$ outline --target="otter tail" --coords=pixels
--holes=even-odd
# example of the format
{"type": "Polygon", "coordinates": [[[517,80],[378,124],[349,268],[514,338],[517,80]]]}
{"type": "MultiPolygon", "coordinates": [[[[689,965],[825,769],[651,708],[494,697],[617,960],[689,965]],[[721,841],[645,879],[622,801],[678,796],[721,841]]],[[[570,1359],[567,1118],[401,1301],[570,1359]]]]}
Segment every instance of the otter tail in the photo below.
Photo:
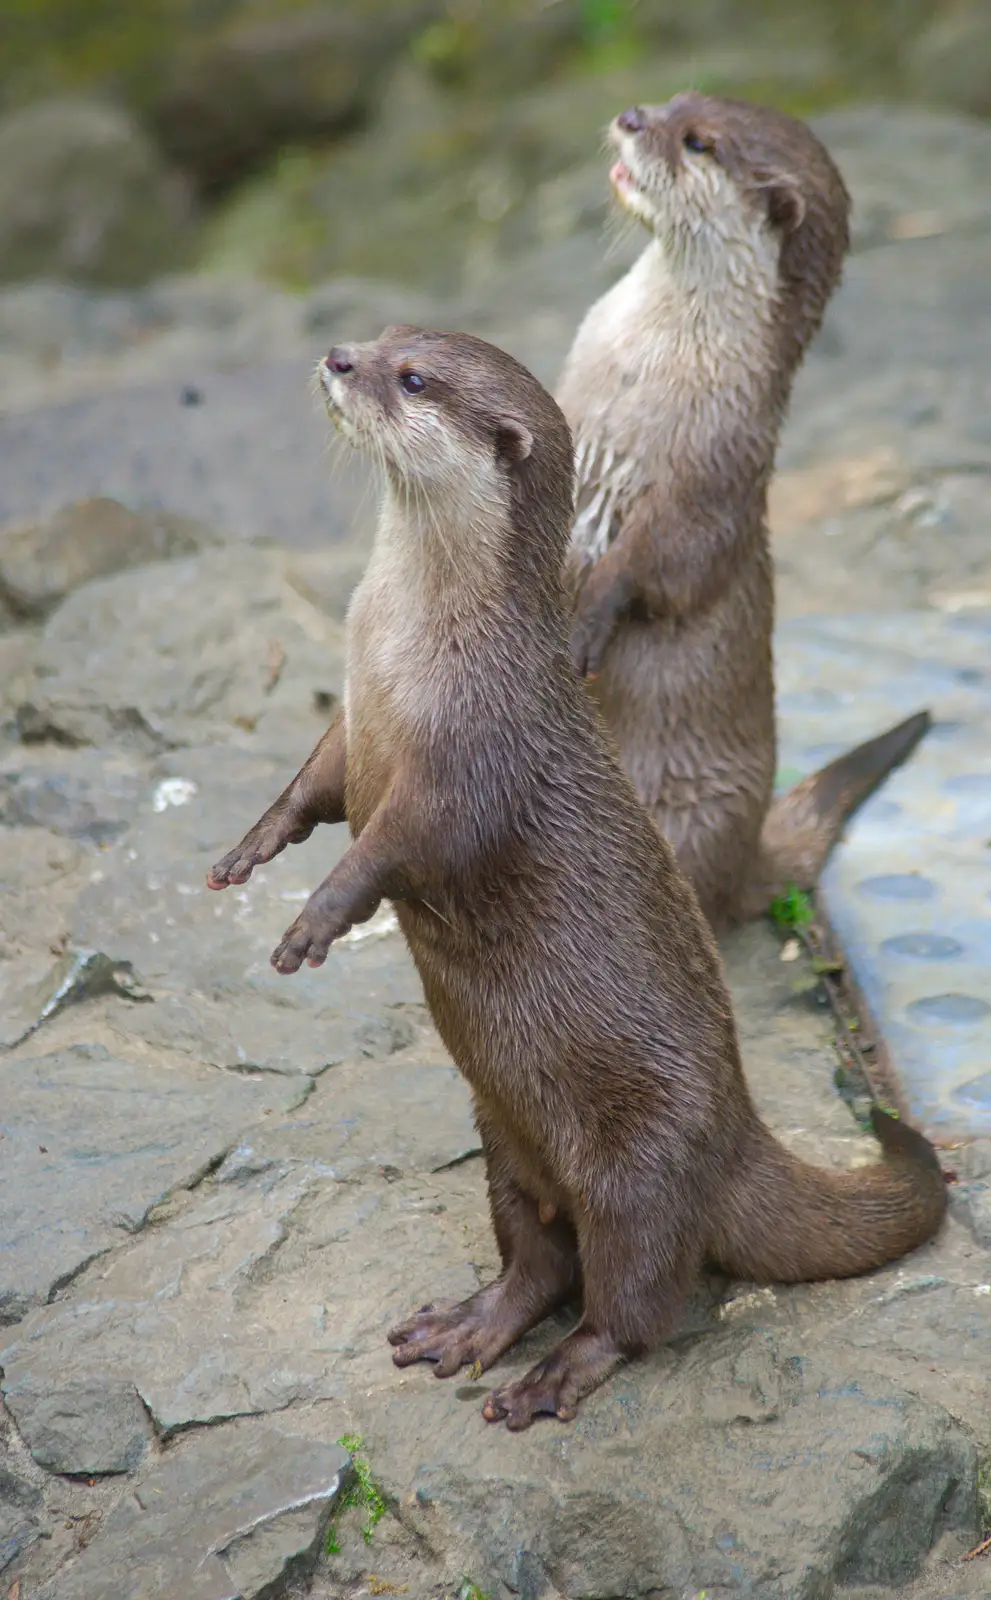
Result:
{"type": "Polygon", "coordinates": [[[922,1134],[874,1106],[871,1119],[885,1159],[874,1167],[841,1173],[811,1166],[792,1155],[762,1128],[732,1186],[709,1249],[714,1260],[730,1276],[754,1282],[795,1282],[851,1276],[875,1269],[922,1244],[938,1230],[947,1206],[945,1182],[933,1147],[922,1134]]]}
{"type": "Polygon", "coordinates": [[[808,777],[772,803],[762,829],[760,880],[749,893],[751,915],[763,914],[774,897],[783,893],[792,882],[802,889],[811,889],[845,821],[892,769],[905,760],[932,724],[928,711],[915,714],[884,733],[861,744],[808,777]]]}

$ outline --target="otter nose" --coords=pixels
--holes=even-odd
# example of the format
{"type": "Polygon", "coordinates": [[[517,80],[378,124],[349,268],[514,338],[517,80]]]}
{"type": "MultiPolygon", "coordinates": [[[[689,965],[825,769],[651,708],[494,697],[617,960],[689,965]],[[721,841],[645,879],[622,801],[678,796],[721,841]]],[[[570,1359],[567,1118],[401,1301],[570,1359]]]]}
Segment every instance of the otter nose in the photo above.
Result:
{"type": "Polygon", "coordinates": [[[354,364],[352,354],[346,346],[335,346],[329,352],[326,358],[326,365],[333,373],[345,374],[353,370],[354,364]]]}
{"type": "Polygon", "coordinates": [[[640,107],[634,106],[621,113],[617,118],[617,124],[624,131],[632,134],[642,132],[647,127],[647,117],[645,111],[640,107]]]}

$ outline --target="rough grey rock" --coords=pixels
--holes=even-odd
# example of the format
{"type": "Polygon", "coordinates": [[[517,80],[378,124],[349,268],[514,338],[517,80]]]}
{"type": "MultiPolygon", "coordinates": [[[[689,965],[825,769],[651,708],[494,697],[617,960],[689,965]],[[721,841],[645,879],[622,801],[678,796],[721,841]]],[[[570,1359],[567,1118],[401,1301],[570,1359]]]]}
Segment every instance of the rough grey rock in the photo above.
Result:
{"type": "Polygon", "coordinates": [[[71,1474],[115,1474],[133,1471],[139,1463],[152,1432],[147,1415],[132,1386],[104,1376],[61,1384],[47,1376],[41,1382],[30,1379],[4,1386],[4,1400],[36,1462],[50,1471],[71,1474]]]}
{"type": "MultiPolygon", "coordinates": [[[[133,1386],[163,1436],[181,1450],[219,1419],[292,1409],[294,1429],[324,1441],[329,1405],[366,1439],[366,1453],[395,1510],[367,1553],[356,1534],[340,1559],[356,1583],[371,1570],[424,1596],[469,1574],[488,1593],[500,1582],[537,1594],[544,1580],[561,1595],[711,1590],[785,1600],[822,1600],[838,1582],[906,1581],[933,1538],[976,1543],[975,1458],[967,1427],[989,1448],[991,1297],[979,1293],[982,1267],[961,1229],[885,1272],[855,1283],[750,1292],[744,1285],[718,1306],[709,1299],[680,1340],[621,1374],[585,1403],[575,1428],[538,1427],[522,1439],[485,1426],[478,1412],[486,1384],[439,1384],[423,1368],[396,1373],[384,1337],[388,1325],[425,1300],[463,1297],[497,1267],[479,1162],[463,1161],[474,1146],[463,1085],[428,1039],[388,1059],[334,1068],[299,1109],[247,1129],[215,1174],[90,1268],[57,1301],[29,1312],[0,1355],[6,1387],[44,1393],[102,1379],[133,1386]]],[[[768,932],[750,928],[727,949],[748,1061],[761,1106],[795,1149],[823,1160],[875,1158],[830,1090],[830,1062],[815,1048],[822,1026],[795,997],[768,932]]],[[[493,1372],[493,1380],[525,1369],[565,1323],[541,1326],[493,1372]]],[[[330,1598],[347,1586],[330,1557],[313,1593],[330,1598]]],[[[94,1572],[110,1532],[109,1525],[78,1564],[94,1572]]],[[[156,824],[191,818],[189,806],[154,814],[156,824]]]]}
{"type": "Polygon", "coordinates": [[[76,745],[119,742],[149,754],[206,739],[227,743],[259,730],[273,748],[280,747],[286,716],[310,709],[315,687],[341,688],[343,631],[286,583],[282,570],[284,557],[275,550],[248,548],[217,550],[100,579],[71,595],[46,624],[34,664],[36,682],[17,714],[22,738],[76,745]]]}
{"type": "Polygon", "coordinates": [[[52,993],[53,968],[59,956],[67,950],[69,942],[68,914],[89,872],[90,851],[78,841],[61,838],[41,827],[0,827],[0,890],[4,911],[0,932],[0,1042],[8,1045],[25,1033],[52,993]]]}
{"type": "Polygon", "coordinates": [[[70,1568],[42,1590],[38,1600],[103,1600],[111,1592],[117,1600],[243,1600],[260,1600],[279,1591],[286,1580],[312,1563],[349,1467],[344,1450],[276,1427],[249,1424],[193,1436],[152,1466],[135,1483],[133,1491],[109,1516],[99,1536],[70,1568]]]}
{"type": "Polygon", "coordinates": [[[112,960],[129,962],[155,1004],[118,1006],[116,1025],[125,1033],[234,1070],[315,1073],[353,1056],[390,1054],[410,1041],[404,1008],[422,1006],[422,990],[400,934],[385,914],[342,940],[319,971],[306,970],[291,981],[273,972],[268,959],[284,929],[347,847],[346,827],[324,828],[255,872],[247,885],[216,894],[205,888],[206,870],[243,834],[305,758],[323,725],[319,722],[297,731],[292,759],[283,766],[231,747],[179,751],[156,764],[145,804],[122,847],[102,861],[79,896],[70,920],[72,945],[91,947],[98,930],[104,951],[112,960]],[[178,801],[154,810],[154,799],[164,792],[178,801]]]}
{"type": "MultiPolygon", "coordinates": [[[[760,1329],[750,1316],[723,1330],[712,1326],[627,1369],[585,1405],[574,1428],[537,1427],[522,1439],[485,1426],[478,1413],[485,1385],[436,1383],[428,1372],[392,1370],[383,1334],[391,1319],[427,1294],[464,1294],[472,1277],[454,1269],[454,1254],[481,1243],[486,1268],[492,1264],[480,1195],[453,1174],[429,1183],[401,1180],[384,1187],[313,1184],[304,1201],[295,1190],[249,1198],[249,1181],[221,1191],[170,1224],[171,1240],[152,1235],[90,1276],[88,1299],[35,1312],[2,1358],[9,1375],[109,1366],[129,1374],[165,1432],[193,1421],[292,1405],[299,1426],[318,1430],[326,1408],[300,1410],[305,1399],[334,1399],[364,1433],[368,1458],[403,1524],[454,1571],[467,1572],[487,1592],[518,1585],[524,1551],[540,1564],[562,1594],[643,1594],[664,1588],[817,1600],[838,1578],[851,1583],[908,1578],[935,1537],[950,1528],[969,1538],[976,1520],[974,1447],[944,1410],[829,1349],[830,1329],[810,1348],[810,1328],[760,1329]],[[192,1246],[196,1270],[176,1272],[192,1246]],[[404,1261],[400,1283],[387,1257],[404,1261]]],[[[556,1329],[545,1325],[512,1352],[496,1373],[520,1371],[546,1349],[556,1329]]]]}
{"type": "Polygon", "coordinates": [[[256,1127],[228,1154],[217,1173],[218,1182],[242,1181],[260,1173],[305,1168],[334,1179],[352,1181],[360,1175],[385,1174],[390,1181],[415,1173],[433,1173],[449,1170],[482,1152],[466,1083],[424,1027],[418,1044],[380,1061],[348,1062],[322,1078],[303,1107],[288,1117],[256,1127]]]}
{"type": "Polygon", "coordinates": [[[112,992],[133,1000],[146,998],[134,983],[133,973],[128,963],[114,962],[100,951],[84,949],[68,951],[57,959],[40,983],[21,992],[12,1008],[6,1003],[0,1021],[0,1044],[11,1049],[25,1040],[43,1024],[71,1005],[112,992]]]}
{"type": "Polygon", "coordinates": [[[209,371],[210,347],[194,324],[189,338],[165,364],[172,369],[165,382],[144,354],[134,379],[141,387],[126,397],[115,391],[61,405],[40,437],[36,412],[0,416],[0,447],[6,467],[0,485],[0,517],[26,519],[84,493],[113,496],[130,505],[168,510],[199,518],[231,534],[265,534],[291,545],[325,546],[347,533],[366,495],[367,475],[358,468],[331,472],[327,464],[328,422],[310,390],[313,364],[331,342],[325,333],[298,340],[298,355],[277,362],[269,343],[250,325],[231,336],[240,349],[238,365],[267,351],[270,365],[246,373],[209,371]],[[55,424],[58,449],[53,454],[51,424],[55,424]]]}
{"type": "Polygon", "coordinates": [[[66,594],[94,578],[182,555],[191,555],[207,544],[217,543],[209,529],[188,519],[165,514],[139,515],[117,501],[98,496],[63,507],[48,521],[11,525],[0,531],[0,598],[16,619],[37,620],[48,614],[66,594]]]}
{"type": "Polygon", "coordinates": [[[122,109],[82,100],[37,101],[0,119],[0,279],[8,281],[36,276],[63,277],[123,284],[139,282],[176,265],[191,240],[192,210],[182,181],[166,168],[145,134],[122,109]]]}
{"type": "Polygon", "coordinates": [[[431,1404],[443,1449],[428,1453],[407,1423],[409,1400],[398,1395],[383,1404],[365,1438],[370,1460],[383,1459],[388,1439],[387,1492],[402,1495],[408,1523],[422,1537],[455,1550],[482,1590],[520,1589],[523,1563],[540,1568],[564,1595],[695,1594],[700,1588],[720,1595],[813,1600],[831,1594],[834,1582],[898,1581],[911,1575],[935,1536],[948,1526],[974,1526],[973,1448],[949,1418],[884,1381],[811,1358],[787,1339],[756,1330],[705,1336],[618,1378],[610,1396],[567,1435],[537,1428],[519,1440],[489,1431],[479,1438],[474,1413],[446,1384],[431,1404]]]}
{"type": "MultiPolygon", "coordinates": [[[[462,1173],[395,1175],[411,1159],[408,1133],[390,1144],[387,1128],[378,1130],[379,1150],[393,1176],[367,1175],[359,1185],[357,1162],[341,1181],[334,1176],[336,1151],[347,1145],[338,1128],[325,1157],[253,1161],[249,1139],[194,1204],[178,1211],[165,1230],[153,1229],[104,1263],[94,1263],[81,1294],[36,1310],[17,1327],[0,1355],[4,1386],[16,1394],[19,1384],[63,1386],[105,1372],[134,1386],[163,1435],[223,1418],[276,1412],[330,1399],[356,1404],[392,1374],[384,1329],[429,1297],[462,1298],[478,1286],[477,1268],[464,1257],[464,1232],[480,1233],[489,1259],[477,1194],[462,1173]]],[[[427,1163],[437,1159],[435,1137],[426,1149],[427,1163]]]]}
{"type": "Polygon", "coordinates": [[[190,1062],[114,1059],[103,1046],[79,1044],[50,1056],[0,1059],[4,1159],[0,1174],[0,1213],[3,1217],[3,1277],[0,1283],[0,1323],[15,1321],[33,1304],[44,1302],[88,1261],[143,1224],[151,1208],[171,1190],[194,1181],[221,1158],[247,1124],[298,1102],[304,1093],[305,1078],[242,1078],[190,1062]]]}
{"type": "Polygon", "coordinates": [[[370,542],[363,539],[348,539],[328,549],[302,553],[293,557],[286,568],[286,578],[307,599],[311,601],[325,614],[341,622],[345,621],[349,601],[367,566],[370,542]]]}
{"type": "Polygon", "coordinates": [[[37,827],[64,838],[79,840],[98,846],[108,845],[125,833],[148,787],[144,764],[131,753],[85,749],[74,750],[56,745],[18,746],[0,753],[0,822],[7,828],[37,827]]]}
{"type": "Polygon", "coordinates": [[[38,1512],[42,1504],[42,1496],[40,1491],[4,1466],[2,1453],[0,1456],[0,1574],[40,1536],[38,1512]]]}

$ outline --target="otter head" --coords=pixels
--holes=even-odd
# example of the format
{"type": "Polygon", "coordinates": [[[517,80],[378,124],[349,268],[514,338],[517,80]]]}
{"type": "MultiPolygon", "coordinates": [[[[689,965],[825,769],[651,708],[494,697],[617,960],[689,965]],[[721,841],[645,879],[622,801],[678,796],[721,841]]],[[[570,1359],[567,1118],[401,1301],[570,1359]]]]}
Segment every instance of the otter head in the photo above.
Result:
{"type": "Polygon", "coordinates": [[[542,557],[560,564],[569,534],[573,503],[572,443],[567,424],[556,402],[528,370],[500,349],[468,335],[393,326],[372,342],[335,346],[318,366],[319,377],[330,417],[348,442],[370,454],[384,471],[388,489],[408,506],[425,508],[424,527],[440,525],[449,554],[467,554],[496,527],[511,528],[542,557]]]}
{"type": "Polygon", "coordinates": [[[762,279],[777,302],[787,302],[786,315],[801,349],[809,340],[838,281],[849,240],[849,196],[831,158],[806,125],[775,110],[748,103],[687,92],[660,106],[637,106],[622,112],[608,130],[620,158],[609,174],[619,201],[659,239],[666,255],[687,268],[696,286],[726,290],[743,276],[762,279]]]}

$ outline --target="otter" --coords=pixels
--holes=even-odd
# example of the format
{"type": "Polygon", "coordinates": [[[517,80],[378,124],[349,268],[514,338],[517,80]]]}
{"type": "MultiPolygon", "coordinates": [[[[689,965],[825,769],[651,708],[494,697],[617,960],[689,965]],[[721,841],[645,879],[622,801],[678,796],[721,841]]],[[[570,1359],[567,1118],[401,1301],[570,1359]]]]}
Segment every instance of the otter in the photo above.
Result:
{"type": "Polygon", "coordinates": [[[578,1325],[532,1371],[488,1395],[483,1416],[521,1430],[543,1413],[564,1419],[620,1362],[655,1347],[676,1330],[686,1295],[705,1260],[742,1279],[789,1281],[863,1273],[922,1243],[940,1226],[945,1186],[931,1145],[903,1122],[874,1113],[884,1160],[868,1170],[838,1174],[803,1164],[776,1141],[755,1112],[742,1070],[734,1020],[715,942],[673,853],[638,801],[569,655],[563,568],[573,512],[573,444],[563,413],[533,375],[502,351],[472,337],[396,327],[372,342],[334,348],[320,368],[328,409],[345,438],[380,462],[383,492],[373,551],[347,616],[347,681],[340,715],[284,794],[207,876],[212,889],[246,882],[253,868],[325,822],[347,819],[353,843],[286,932],[271,959],[282,974],[323,963],[333,942],[392,900],[440,1036],[472,1089],[502,1270],[496,1280],[455,1307],[423,1307],[389,1334],[398,1367],[425,1360],[444,1378],[471,1364],[484,1370],[562,1302],[581,1300],[578,1325]]]}
{"type": "Polygon", "coordinates": [[[572,647],[575,669],[587,679],[641,800],[675,850],[716,933],[764,912],[789,883],[811,889],[846,818],[924,735],[931,718],[923,711],[836,760],[772,801],[776,759],[772,642],[775,596],[766,515],[767,491],[792,381],[838,281],[849,240],[849,196],[834,163],[807,126],[783,114],[748,103],[684,92],[662,106],[633,107],[616,118],[609,131],[620,158],[609,174],[620,203],[654,235],[632,269],[589,310],[575,337],[556,392],[575,437],[578,487],[568,566],[574,604],[572,647]]]}

